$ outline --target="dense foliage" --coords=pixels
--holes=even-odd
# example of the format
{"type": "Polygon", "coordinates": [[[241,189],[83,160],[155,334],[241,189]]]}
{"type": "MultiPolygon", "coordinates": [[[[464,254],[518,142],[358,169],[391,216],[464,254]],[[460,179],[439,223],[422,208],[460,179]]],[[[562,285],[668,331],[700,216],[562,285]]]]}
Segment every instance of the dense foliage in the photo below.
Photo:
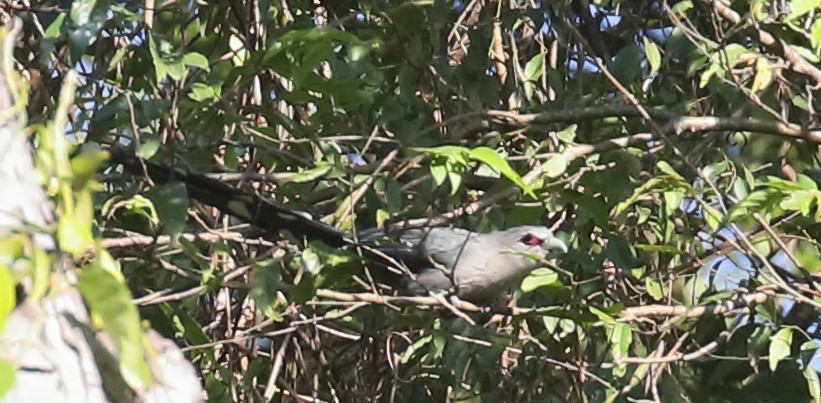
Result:
{"type": "MultiPolygon", "coordinates": [[[[485,312],[468,304],[379,298],[356,256],[287,238],[275,243],[260,239],[259,232],[188,199],[183,184],[152,184],[102,163],[94,200],[94,233],[59,232],[78,247],[99,239],[121,263],[122,285],[101,280],[100,287],[128,287],[144,321],[179,343],[200,371],[209,400],[432,401],[802,401],[821,399],[821,384],[814,369],[821,298],[821,220],[819,99],[821,95],[821,0],[764,1],[437,1],[142,1],[75,0],[1,3],[0,10],[25,22],[14,65],[30,83],[28,122],[67,128],[73,169],[85,170],[110,143],[128,144],[149,161],[208,174],[349,231],[405,221],[487,230],[527,223],[547,223],[572,245],[568,254],[529,275],[516,293],[518,308],[485,312]],[[77,89],[58,99],[75,69],[77,89]]],[[[95,292],[92,277],[81,291],[103,322],[117,320],[117,312],[102,307],[129,294],[95,292]]],[[[129,326],[120,343],[132,343],[135,326],[129,326]]],[[[63,211],[60,220],[82,221],[84,217],[63,211]]]]}

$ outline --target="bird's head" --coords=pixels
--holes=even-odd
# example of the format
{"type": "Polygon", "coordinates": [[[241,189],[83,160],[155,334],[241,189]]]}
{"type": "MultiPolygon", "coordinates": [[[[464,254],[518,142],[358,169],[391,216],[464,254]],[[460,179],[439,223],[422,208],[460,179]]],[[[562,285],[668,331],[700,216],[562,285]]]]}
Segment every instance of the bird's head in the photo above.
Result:
{"type": "Polygon", "coordinates": [[[567,245],[560,239],[553,234],[547,227],[541,226],[529,226],[521,226],[512,228],[506,231],[508,239],[512,240],[513,250],[518,252],[522,252],[535,255],[543,258],[552,252],[557,252],[566,253],[568,249],[567,245]]]}

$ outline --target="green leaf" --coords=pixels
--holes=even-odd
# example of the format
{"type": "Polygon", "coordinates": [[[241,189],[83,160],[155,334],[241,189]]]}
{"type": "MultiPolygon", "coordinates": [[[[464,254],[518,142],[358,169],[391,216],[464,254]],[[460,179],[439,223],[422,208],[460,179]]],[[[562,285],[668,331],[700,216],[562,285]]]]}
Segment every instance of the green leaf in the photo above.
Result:
{"type": "Polygon", "coordinates": [[[819,342],[815,340],[809,340],[802,344],[799,350],[799,357],[801,361],[802,366],[806,367],[811,365],[811,363],[820,347],[819,342]]]}
{"type": "Polygon", "coordinates": [[[447,167],[445,166],[444,159],[431,161],[430,171],[433,184],[437,187],[442,185],[447,177],[448,176],[447,167]]]}
{"type": "Polygon", "coordinates": [[[795,183],[801,188],[805,190],[818,190],[818,185],[814,179],[807,175],[803,174],[798,174],[796,177],[795,183]]]}
{"type": "Polygon", "coordinates": [[[391,217],[390,213],[383,209],[379,209],[376,211],[375,218],[375,224],[376,228],[384,228],[384,227],[387,222],[391,217]]]}
{"type": "Polygon", "coordinates": [[[4,328],[5,322],[14,309],[16,302],[16,294],[15,283],[7,267],[3,263],[0,267],[0,333],[4,328]]]}
{"type": "Polygon", "coordinates": [[[810,50],[805,47],[793,45],[788,45],[792,50],[796,52],[802,57],[813,63],[818,63],[821,59],[821,58],[810,50]]]}
{"type": "Polygon", "coordinates": [[[415,148],[410,151],[426,154],[431,156],[431,176],[435,186],[441,186],[447,177],[451,187],[451,195],[455,195],[460,189],[464,174],[467,170],[469,152],[465,147],[451,146],[443,146],[432,148],[415,148]]]}
{"type": "Polygon", "coordinates": [[[320,257],[312,248],[307,248],[301,252],[301,264],[304,269],[308,272],[315,276],[321,272],[323,266],[320,257]]]}
{"type": "Polygon", "coordinates": [[[450,159],[446,164],[446,168],[448,179],[450,184],[451,196],[456,195],[461,187],[466,166],[460,163],[457,163],[450,159]]]}
{"type": "Polygon", "coordinates": [[[665,201],[664,209],[665,207],[665,213],[669,216],[673,214],[678,210],[684,197],[684,192],[680,190],[674,190],[662,193],[665,201]]]}
{"type": "Polygon", "coordinates": [[[618,267],[625,269],[632,269],[635,265],[635,254],[632,247],[625,238],[616,235],[612,235],[607,238],[607,245],[603,253],[609,259],[618,267]]]}
{"type": "Polygon", "coordinates": [[[602,310],[593,306],[589,306],[588,308],[590,312],[596,316],[601,321],[608,325],[614,325],[617,323],[613,317],[602,310]]]}
{"type": "Polygon", "coordinates": [[[664,297],[664,291],[662,286],[660,283],[649,277],[645,278],[645,283],[646,289],[649,295],[654,299],[658,301],[664,297]]]}
{"type": "Polygon", "coordinates": [[[529,60],[525,66],[524,72],[524,76],[525,80],[531,81],[535,81],[538,79],[542,72],[546,55],[543,53],[539,53],[534,56],[531,60],[529,60]]]}
{"type": "Polygon", "coordinates": [[[727,171],[729,164],[726,159],[719,162],[707,165],[702,169],[703,176],[709,179],[713,179],[717,177],[721,174],[727,171]]]}
{"type": "Polygon", "coordinates": [[[576,329],[576,323],[572,319],[549,316],[542,316],[543,322],[547,331],[554,335],[554,339],[559,340],[573,333],[576,329]]]}
{"type": "Polygon", "coordinates": [[[693,4],[692,1],[686,0],[684,1],[678,2],[671,7],[671,12],[674,14],[679,15],[683,15],[689,10],[693,8],[693,4]]]}
{"type": "Polygon", "coordinates": [[[244,65],[246,61],[249,57],[249,51],[246,49],[245,44],[240,38],[235,35],[230,35],[228,43],[229,44],[229,48],[233,54],[232,61],[235,67],[240,67],[244,65]]]}
{"type": "Polygon", "coordinates": [[[808,215],[813,204],[817,200],[821,197],[821,192],[815,191],[798,190],[787,193],[786,197],[778,204],[782,209],[790,211],[798,211],[804,215],[808,215]]]}
{"type": "Polygon", "coordinates": [[[153,37],[150,30],[147,34],[148,38],[148,46],[155,72],[155,79],[157,83],[160,83],[167,74],[167,69],[158,49],[156,42],[153,37]]]}
{"type": "Polygon", "coordinates": [[[787,16],[787,20],[793,20],[799,18],[804,15],[814,10],[818,10],[821,6],[821,0],[793,0],[789,2],[789,15],[787,16]]]}
{"type": "Polygon", "coordinates": [[[301,281],[291,289],[291,293],[288,296],[288,302],[298,305],[303,304],[316,295],[316,287],[314,283],[316,281],[316,277],[307,275],[302,277],[301,281]]]}
{"type": "Polygon", "coordinates": [[[65,251],[75,256],[82,254],[94,244],[94,239],[90,227],[90,221],[84,217],[81,217],[76,214],[65,215],[59,220],[57,234],[61,250],[65,251]]]}
{"type": "Polygon", "coordinates": [[[649,252],[664,253],[675,255],[682,255],[685,253],[679,248],[674,246],[666,245],[658,245],[638,244],[634,244],[635,248],[641,250],[649,252]]]}
{"type": "Polygon", "coordinates": [[[809,364],[804,368],[803,372],[807,385],[809,393],[813,400],[813,402],[817,402],[821,401],[821,385],[818,374],[809,364]]]}
{"type": "Polygon", "coordinates": [[[153,157],[160,148],[162,144],[159,140],[154,139],[143,142],[136,150],[135,154],[139,157],[143,159],[149,159],[153,157]]]}
{"type": "Polygon", "coordinates": [[[275,260],[266,260],[266,261],[254,263],[254,268],[251,274],[251,289],[249,293],[255,303],[257,308],[263,312],[268,318],[278,321],[282,319],[282,315],[277,309],[279,305],[277,295],[281,282],[281,276],[278,265],[279,261],[275,260]]]}
{"type": "Polygon", "coordinates": [[[101,150],[83,152],[72,158],[70,162],[75,184],[74,185],[74,189],[84,189],[90,180],[91,181],[99,165],[108,158],[108,153],[101,150]]]}
{"type": "Polygon", "coordinates": [[[533,271],[523,280],[520,287],[522,291],[529,293],[541,287],[552,285],[557,283],[559,280],[558,274],[547,268],[541,268],[533,271]]]}
{"type": "Polygon", "coordinates": [[[191,91],[188,95],[189,98],[195,101],[200,102],[213,101],[219,99],[220,93],[220,87],[207,85],[203,83],[198,82],[191,85],[191,91]]]}
{"type": "Polygon", "coordinates": [[[748,353],[752,362],[757,362],[761,353],[768,344],[773,330],[767,326],[757,326],[751,334],[747,337],[748,353]]]}
{"type": "Polygon", "coordinates": [[[561,175],[566,171],[568,163],[564,155],[559,153],[551,155],[542,165],[542,171],[549,177],[553,178],[557,177],[561,175]]]}
{"type": "Polygon", "coordinates": [[[100,4],[95,0],[76,0],[71,3],[70,20],[72,24],[67,24],[69,29],[62,31],[66,33],[70,47],[71,62],[77,62],[84,55],[88,47],[97,37],[107,18],[107,4],[100,4]]]}
{"type": "Polygon", "coordinates": [[[402,355],[399,361],[403,364],[407,364],[417,351],[432,341],[432,335],[427,335],[418,339],[405,350],[402,355]]]}
{"type": "Polygon", "coordinates": [[[749,194],[750,189],[748,187],[745,181],[741,180],[740,178],[736,178],[733,182],[733,193],[738,200],[746,198],[749,194]]]}
{"type": "Polygon", "coordinates": [[[614,216],[618,216],[624,212],[628,207],[634,203],[650,194],[650,190],[662,184],[662,179],[655,177],[657,178],[652,178],[639,187],[635,189],[632,195],[626,200],[618,204],[615,209],[614,216]]]}
{"type": "Polygon", "coordinates": [[[727,222],[733,222],[736,220],[747,216],[754,212],[764,212],[764,210],[780,202],[782,198],[780,192],[768,188],[763,190],[757,190],[750,193],[743,199],[731,206],[726,218],[727,222]]]}
{"type": "Polygon", "coordinates": [[[174,237],[180,234],[184,231],[187,221],[187,217],[188,199],[186,187],[182,182],[174,182],[166,185],[159,185],[151,189],[146,195],[151,199],[160,223],[165,231],[174,237]]]}
{"type": "Polygon", "coordinates": [[[108,201],[102,210],[104,215],[108,215],[112,213],[111,209],[116,206],[135,213],[148,219],[150,223],[155,224],[160,220],[158,218],[152,202],[147,198],[141,195],[136,195],[133,197],[123,201],[117,200],[117,198],[113,198],[108,201]]]}
{"type": "Polygon", "coordinates": [[[457,159],[462,157],[468,153],[468,149],[464,147],[458,146],[442,146],[430,148],[414,148],[410,149],[415,153],[419,153],[434,156],[441,156],[446,157],[450,159],[457,159]]]}
{"type": "Polygon", "coordinates": [[[182,59],[182,63],[187,66],[197,67],[208,72],[210,71],[210,67],[208,59],[203,55],[199,53],[195,52],[189,52],[184,55],[182,59]]]}
{"type": "Polygon", "coordinates": [[[52,260],[48,253],[42,249],[35,246],[32,251],[32,275],[33,285],[28,297],[31,300],[36,301],[45,296],[50,286],[50,279],[52,268],[52,260]]]}
{"type": "Polygon", "coordinates": [[[608,216],[608,208],[601,197],[593,197],[589,195],[569,190],[564,190],[559,194],[562,202],[567,202],[579,206],[579,216],[577,219],[577,224],[588,216],[593,219],[594,223],[601,228],[607,228],[610,222],[608,216]]]}
{"type": "Polygon", "coordinates": [[[779,330],[772,338],[769,348],[769,367],[771,371],[775,371],[778,365],[778,362],[790,356],[790,347],[793,337],[793,327],[787,327],[779,330]]]}
{"type": "MultiPolygon", "coordinates": [[[[607,325],[607,332],[608,340],[611,346],[611,355],[615,361],[625,358],[629,356],[630,346],[632,342],[632,332],[628,324],[619,322],[612,325],[607,325]]],[[[613,374],[616,376],[623,376],[626,372],[626,368],[622,367],[617,367],[613,369],[613,374]]]]}
{"type": "Polygon", "coordinates": [[[683,180],[683,177],[667,162],[662,160],[662,161],[657,162],[656,167],[662,172],[668,175],[678,179],[683,180]]]}
{"type": "Polygon", "coordinates": [[[643,42],[647,59],[650,66],[650,73],[654,73],[657,72],[661,65],[661,55],[659,50],[657,46],[651,39],[646,36],[643,37],[643,42]]]}
{"type": "Polygon", "coordinates": [[[819,52],[821,49],[821,18],[816,18],[812,25],[810,29],[810,39],[812,48],[815,52],[819,52]]]}
{"type": "Polygon", "coordinates": [[[79,275],[78,287],[93,314],[99,318],[105,331],[113,343],[118,353],[121,373],[126,382],[133,387],[144,390],[151,386],[152,382],[151,373],[145,360],[144,356],[142,327],[140,323],[140,318],[136,308],[131,301],[133,296],[122,281],[122,275],[111,270],[116,270],[116,263],[106,252],[99,256],[97,261],[83,267],[79,275]]]}
{"type": "Polygon", "coordinates": [[[563,143],[568,144],[573,143],[577,133],[578,124],[571,124],[564,129],[556,133],[556,138],[563,142],[563,143]]]}
{"type": "Polygon", "coordinates": [[[0,358],[0,398],[8,392],[14,384],[16,374],[14,366],[12,365],[4,359],[0,358]]]}
{"type": "Polygon", "coordinates": [[[391,212],[398,212],[402,210],[403,206],[404,198],[400,183],[396,179],[391,179],[387,181],[385,189],[385,196],[386,208],[391,212]]]}
{"type": "Polygon", "coordinates": [[[44,32],[44,39],[55,39],[59,37],[61,33],[61,28],[65,19],[67,15],[66,13],[59,13],[54,20],[44,32]]]}
{"type": "Polygon", "coordinates": [[[70,14],[71,19],[75,24],[80,25],[87,24],[89,21],[93,10],[97,0],[78,0],[71,3],[71,7],[70,14]]]}
{"type": "Polygon", "coordinates": [[[322,177],[328,174],[332,169],[332,165],[327,163],[320,163],[313,168],[303,170],[294,176],[289,178],[286,182],[293,183],[304,183],[313,182],[322,177]]]}
{"type": "Polygon", "coordinates": [[[759,57],[756,61],[756,72],[753,83],[752,88],[752,92],[757,92],[766,89],[772,82],[772,67],[769,61],[764,57],[759,57]]]}
{"type": "Polygon", "coordinates": [[[709,84],[710,80],[713,76],[723,76],[725,71],[721,65],[717,62],[714,62],[709,65],[701,75],[699,83],[699,88],[703,89],[709,84]]]}
{"type": "Polygon", "coordinates": [[[707,289],[708,285],[704,279],[697,276],[692,276],[685,283],[683,290],[683,298],[685,306],[692,306],[697,305],[700,299],[707,289]]]}
{"type": "MultiPolygon", "coordinates": [[[[722,52],[728,63],[730,67],[734,67],[747,59],[741,57],[752,56],[758,56],[746,47],[736,43],[730,43],[718,52],[722,52]]],[[[716,64],[721,63],[721,58],[716,54],[713,59],[716,64]]]]}
{"type": "Polygon", "coordinates": [[[613,63],[612,71],[617,80],[624,85],[629,85],[637,82],[643,73],[641,65],[644,56],[642,51],[634,44],[630,44],[618,52],[613,63]]]}
{"type": "Polygon", "coordinates": [[[705,203],[701,203],[704,215],[705,222],[710,229],[714,231],[718,229],[721,224],[722,216],[720,212],[716,209],[709,205],[705,203]]]}
{"type": "Polygon", "coordinates": [[[515,170],[498,154],[496,150],[486,147],[478,147],[469,151],[469,156],[470,158],[486,164],[499,172],[520,188],[528,195],[535,199],[537,197],[530,187],[526,184],[515,170]]]}

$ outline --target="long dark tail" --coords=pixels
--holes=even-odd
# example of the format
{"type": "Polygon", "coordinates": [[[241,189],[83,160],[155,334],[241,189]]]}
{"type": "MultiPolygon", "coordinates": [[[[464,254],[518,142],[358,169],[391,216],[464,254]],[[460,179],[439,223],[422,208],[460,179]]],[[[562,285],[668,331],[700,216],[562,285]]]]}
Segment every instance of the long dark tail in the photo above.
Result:
{"type": "Polygon", "coordinates": [[[178,181],[185,183],[189,196],[203,203],[216,208],[222,212],[240,219],[261,229],[276,238],[284,229],[300,239],[320,241],[331,247],[342,247],[353,243],[345,234],[326,224],[307,218],[300,214],[276,205],[272,201],[265,200],[256,195],[230,186],[224,183],[199,174],[182,171],[142,160],[123,147],[115,146],[110,149],[111,160],[124,166],[127,171],[138,176],[147,176],[155,183],[167,183],[178,181]]]}

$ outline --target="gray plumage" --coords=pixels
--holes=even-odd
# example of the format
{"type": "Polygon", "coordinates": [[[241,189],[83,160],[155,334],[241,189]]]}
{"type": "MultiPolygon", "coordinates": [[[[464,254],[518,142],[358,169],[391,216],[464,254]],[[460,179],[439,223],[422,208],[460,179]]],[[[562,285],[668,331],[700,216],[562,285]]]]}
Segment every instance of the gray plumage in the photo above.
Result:
{"type": "Polygon", "coordinates": [[[458,228],[434,228],[405,230],[388,242],[378,240],[392,237],[379,234],[370,234],[362,241],[374,244],[378,249],[406,266],[412,274],[403,277],[401,288],[410,294],[423,295],[431,291],[455,290],[459,297],[470,300],[489,300],[504,292],[541,264],[540,259],[545,258],[551,250],[567,251],[567,246],[545,227],[529,225],[485,233],[477,233],[458,228]]]}

